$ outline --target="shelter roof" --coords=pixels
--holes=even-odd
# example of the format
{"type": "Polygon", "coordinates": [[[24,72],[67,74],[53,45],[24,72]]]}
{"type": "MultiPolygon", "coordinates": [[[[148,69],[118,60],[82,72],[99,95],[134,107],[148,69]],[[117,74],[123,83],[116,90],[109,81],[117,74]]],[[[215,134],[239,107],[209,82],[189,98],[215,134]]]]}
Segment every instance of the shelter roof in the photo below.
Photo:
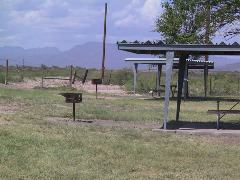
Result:
{"type": "MultiPolygon", "coordinates": [[[[166,58],[126,58],[125,60],[126,62],[130,62],[142,64],[166,64],[166,58]]],[[[188,64],[209,64],[213,65],[215,63],[212,61],[196,60],[186,59],[188,60],[186,60],[188,64]]],[[[174,58],[174,63],[178,64],[179,62],[179,58],[174,58]]]]}
{"type": "MultiPolygon", "coordinates": [[[[165,65],[166,63],[166,58],[126,58],[125,61],[128,62],[140,64],[144,64],[161,65],[165,65]]],[[[211,61],[195,60],[187,59],[188,68],[191,69],[204,69],[206,64],[208,67],[208,69],[214,69],[214,63],[215,62],[211,61]]],[[[173,68],[176,69],[178,69],[179,59],[180,58],[174,58],[173,64],[173,68]]]]}
{"type": "Polygon", "coordinates": [[[240,45],[236,42],[232,44],[226,44],[222,42],[223,43],[217,44],[166,44],[161,41],[150,41],[142,42],[136,41],[132,42],[128,42],[124,40],[125,41],[119,42],[117,43],[119,51],[120,50],[122,50],[138,54],[156,54],[154,55],[161,54],[166,54],[167,51],[174,51],[175,53],[175,57],[176,57],[182,54],[201,55],[240,55],[240,45]]]}

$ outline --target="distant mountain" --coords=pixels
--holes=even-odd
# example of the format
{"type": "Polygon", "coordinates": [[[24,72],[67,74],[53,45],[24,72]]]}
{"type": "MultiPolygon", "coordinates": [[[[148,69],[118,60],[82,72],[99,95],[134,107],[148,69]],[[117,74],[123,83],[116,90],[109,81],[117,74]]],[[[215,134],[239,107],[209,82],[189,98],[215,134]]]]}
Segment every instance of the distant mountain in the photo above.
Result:
{"type": "MultiPolygon", "coordinates": [[[[90,42],[85,44],[75,46],[69,50],[65,51],[61,51],[54,47],[39,48],[29,49],[24,49],[20,47],[0,47],[0,59],[3,63],[5,59],[9,59],[9,64],[21,64],[23,58],[26,65],[39,65],[43,64],[51,66],[51,65],[62,66],[72,65],[77,66],[89,68],[100,68],[102,60],[102,43],[94,42],[90,42]]],[[[116,44],[106,44],[106,68],[113,69],[118,69],[130,66],[126,62],[125,64],[124,59],[130,57],[147,57],[149,56],[138,55],[118,50],[116,44]]]]}
{"type": "Polygon", "coordinates": [[[239,71],[240,73],[240,57],[238,56],[213,56],[209,59],[212,60],[215,62],[215,70],[218,71],[239,71]]]}
{"type": "Polygon", "coordinates": [[[235,71],[240,72],[240,63],[234,63],[232,64],[228,64],[224,66],[219,66],[221,67],[216,68],[216,70],[221,71],[235,71]]]}
{"type": "MultiPolygon", "coordinates": [[[[76,46],[66,51],[61,51],[55,47],[34,48],[30,49],[25,49],[21,47],[0,47],[0,61],[2,65],[8,58],[11,65],[22,64],[22,59],[24,59],[25,65],[34,66],[32,65],[38,66],[44,64],[50,66],[54,65],[59,66],[64,66],[71,65],[89,68],[101,68],[102,54],[102,43],[96,42],[91,42],[76,46]]],[[[117,50],[117,44],[106,44],[106,61],[105,65],[107,69],[118,69],[126,67],[130,67],[130,64],[124,62],[124,58],[143,57],[150,57],[126,52],[117,50]]],[[[211,56],[210,60],[213,60],[215,63],[215,70],[226,71],[240,71],[240,58],[236,56],[211,56]]]]}

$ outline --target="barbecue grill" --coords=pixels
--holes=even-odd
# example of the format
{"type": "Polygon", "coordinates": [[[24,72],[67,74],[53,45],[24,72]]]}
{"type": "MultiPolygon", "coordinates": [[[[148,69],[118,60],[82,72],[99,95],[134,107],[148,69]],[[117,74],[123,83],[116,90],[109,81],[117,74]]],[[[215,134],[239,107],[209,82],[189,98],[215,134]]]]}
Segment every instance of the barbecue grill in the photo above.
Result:
{"type": "Polygon", "coordinates": [[[65,97],[65,102],[68,103],[72,103],[73,105],[73,119],[75,122],[75,103],[81,103],[82,101],[82,93],[61,93],[59,94],[65,97]]]}

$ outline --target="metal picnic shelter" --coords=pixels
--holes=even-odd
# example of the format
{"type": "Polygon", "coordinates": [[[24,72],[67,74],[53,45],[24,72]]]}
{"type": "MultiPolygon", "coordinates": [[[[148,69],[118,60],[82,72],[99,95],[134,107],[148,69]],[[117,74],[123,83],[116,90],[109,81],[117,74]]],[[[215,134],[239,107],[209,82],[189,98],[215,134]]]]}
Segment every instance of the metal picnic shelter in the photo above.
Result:
{"type": "Polygon", "coordinates": [[[119,51],[121,50],[138,54],[164,55],[166,56],[166,71],[165,88],[164,113],[164,119],[163,128],[167,130],[167,125],[169,113],[168,114],[169,108],[169,103],[171,87],[172,75],[173,68],[174,62],[174,58],[179,58],[178,85],[177,98],[177,102],[176,121],[180,120],[179,119],[181,102],[182,91],[184,79],[184,75],[186,70],[186,66],[187,60],[190,55],[229,55],[227,56],[236,55],[240,55],[240,46],[237,42],[228,45],[224,43],[216,44],[165,44],[161,41],[153,42],[149,41],[145,42],[137,42],[139,41],[132,42],[128,42],[124,40],[124,41],[117,43],[119,51]]]}
{"type": "MultiPolygon", "coordinates": [[[[165,86],[160,84],[161,83],[162,69],[163,66],[166,65],[166,58],[126,58],[125,61],[128,62],[133,63],[134,65],[133,71],[134,77],[133,86],[133,90],[134,94],[136,93],[137,81],[138,68],[139,64],[151,65],[155,65],[157,66],[156,83],[156,91],[159,97],[160,95],[160,86],[165,86]]],[[[184,76],[185,81],[184,82],[184,96],[187,97],[188,97],[188,70],[191,69],[214,69],[214,63],[213,61],[209,61],[197,60],[187,59],[186,62],[186,68],[184,76]]],[[[179,58],[174,58],[173,65],[173,69],[178,69],[179,67],[179,58]]]]}

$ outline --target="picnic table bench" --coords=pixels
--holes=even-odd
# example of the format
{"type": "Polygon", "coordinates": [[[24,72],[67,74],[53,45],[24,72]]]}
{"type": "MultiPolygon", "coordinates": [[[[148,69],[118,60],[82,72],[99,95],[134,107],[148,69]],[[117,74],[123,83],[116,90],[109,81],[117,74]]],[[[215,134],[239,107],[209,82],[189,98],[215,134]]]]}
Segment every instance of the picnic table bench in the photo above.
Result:
{"type": "Polygon", "coordinates": [[[220,100],[221,99],[217,100],[217,109],[215,110],[208,110],[207,112],[210,114],[217,114],[217,130],[219,130],[220,126],[220,120],[227,114],[240,114],[240,110],[234,110],[235,107],[240,103],[240,99],[222,99],[220,100]],[[221,101],[226,102],[235,102],[235,104],[229,109],[220,109],[220,103],[221,101]]]}
{"type": "MultiPolygon", "coordinates": [[[[165,85],[160,85],[160,88],[162,87],[163,89],[158,89],[160,90],[154,89],[152,91],[152,97],[154,97],[154,93],[163,92],[165,91],[165,85]]],[[[170,86],[171,90],[172,97],[174,97],[177,89],[177,85],[172,85],[170,86]]]]}

